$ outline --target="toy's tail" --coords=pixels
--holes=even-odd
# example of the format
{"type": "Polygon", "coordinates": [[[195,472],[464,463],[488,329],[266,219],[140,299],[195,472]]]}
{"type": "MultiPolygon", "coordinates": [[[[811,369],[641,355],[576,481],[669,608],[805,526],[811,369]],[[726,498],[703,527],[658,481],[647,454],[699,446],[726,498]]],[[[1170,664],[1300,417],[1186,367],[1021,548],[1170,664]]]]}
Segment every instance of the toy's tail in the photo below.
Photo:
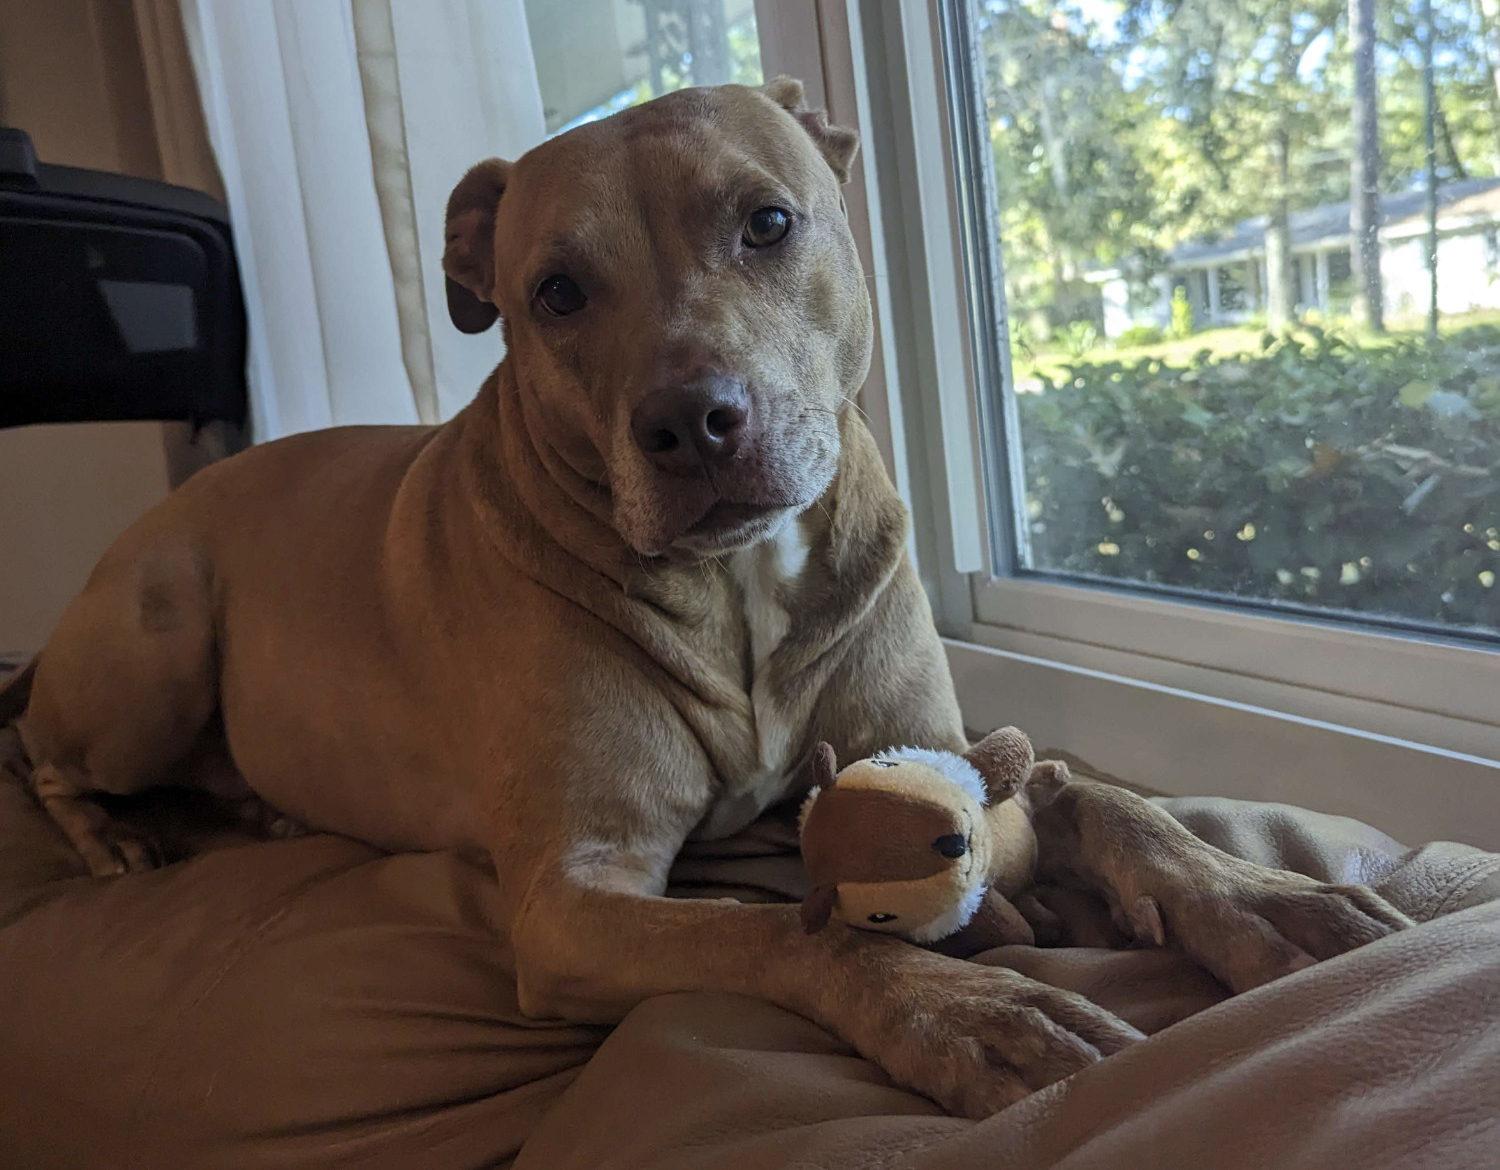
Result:
{"type": "Polygon", "coordinates": [[[20,716],[26,709],[29,703],[33,679],[37,668],[38,656],[33,656],[31,660],[0,684],[0,726],[7,724],[20,716]]]}

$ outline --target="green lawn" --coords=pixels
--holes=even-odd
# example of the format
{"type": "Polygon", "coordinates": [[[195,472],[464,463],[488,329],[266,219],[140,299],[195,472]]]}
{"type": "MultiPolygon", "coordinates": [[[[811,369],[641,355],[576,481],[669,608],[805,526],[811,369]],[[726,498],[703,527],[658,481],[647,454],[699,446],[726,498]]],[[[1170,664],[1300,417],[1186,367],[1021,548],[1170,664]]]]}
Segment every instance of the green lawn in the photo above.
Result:
{"type": "MultiPolygon", "coordinates": [[[[1036,389],[1034,380],[1044,376],[1056,378],[1069,366],[1094,365],[1110,362],[1134,363],[1154,359],[1174,368],[1192,365],[1198,354],[1207,352],[1209,360],[1215,361],[1240,354],[1260,352],[1265,331],[1263,326],[1247,325],[1200,330],[1184,338],[1144,346],[1116,347],[1104,340],[1080,356],[1073,356],[1057,345],[1040,348],[1027,353],[1019,350],[1013,352],[1015,377],[1020,391],[1036,389]]],[[[1347,319],[1333,319],[1323,326],[1326,332],[1335,333],[1367,348],[1385,345],[1400,337],[1424,333],[1427,323],[1424,316],[1391,317],[1387,334],[1377,334],[1355,329],[1347,319]]],[[[1440,332],[1446,336],[1480,324],[1500,325],[1500,310],[1483,310],[1445,317],[1440,320],[1440,332]]],[[[1292,332],[1307,337],[1306,327],[1292,332]]]]}

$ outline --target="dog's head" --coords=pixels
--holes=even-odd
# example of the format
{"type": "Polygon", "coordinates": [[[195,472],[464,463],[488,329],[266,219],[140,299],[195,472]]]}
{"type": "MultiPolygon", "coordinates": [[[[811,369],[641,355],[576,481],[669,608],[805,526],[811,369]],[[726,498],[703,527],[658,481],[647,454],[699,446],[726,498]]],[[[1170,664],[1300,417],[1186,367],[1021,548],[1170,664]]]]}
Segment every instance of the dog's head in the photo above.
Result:
{"type": "Polygon", "coordinates": [[[856,136],[804,107],[801,84],[781,78],[760,90],[737,86],[679,91],[552,139],[511,163],[491,159],[470,170],[449,198],[445,259],[451,317],[460,329],[476,333],[501,318],[528,428],[550,475],[603,502],[620,537],[639,554],[709,556],[754,544],[821,496],[835,476],[839,455],[839,416],[867,374],[871,343],[870,303],[839,193],[857,147],[856,136]]]}

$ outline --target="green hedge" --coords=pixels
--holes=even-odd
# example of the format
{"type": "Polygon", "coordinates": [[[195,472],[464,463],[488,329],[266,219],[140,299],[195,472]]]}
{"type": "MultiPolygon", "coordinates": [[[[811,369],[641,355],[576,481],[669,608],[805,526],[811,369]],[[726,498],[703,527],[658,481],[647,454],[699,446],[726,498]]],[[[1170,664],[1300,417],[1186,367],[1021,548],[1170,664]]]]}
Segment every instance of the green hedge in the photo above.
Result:
{"type": "Polygon", "coordinates": [[[1435,343],[1409,338],[1363,347],[1313,328],[1295,337],[1263,337],[1260,352],[1215,359],[1205,350],[1185,369],[1150,360],[1072,365],[1036,392],[1019,395],[1034,567],[1391,615],[1422,621],[1500,629],[1500,326],[1477,326],[1435,343]]]}

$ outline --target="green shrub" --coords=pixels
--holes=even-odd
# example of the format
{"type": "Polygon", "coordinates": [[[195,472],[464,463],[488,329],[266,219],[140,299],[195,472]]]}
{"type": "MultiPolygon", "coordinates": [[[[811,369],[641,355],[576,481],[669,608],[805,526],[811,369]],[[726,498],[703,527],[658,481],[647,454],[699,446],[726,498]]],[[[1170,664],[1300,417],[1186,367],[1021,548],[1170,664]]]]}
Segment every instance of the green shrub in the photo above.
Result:
{"type": "Polygon", "coordinates": [[[1160,344],[1164,339],[1164,332],[1159,326],[1151,325],[1134,325],[1121,332],[1114,342],[1117,348],[1132,348],[1160,344]]]}
{"type": "Polygon", "coordinates": [[[1261,352],[1212,360],[1204,351],[1186,368],[1151,360],[1071,365],[1063,376],[1043,379],[1043,391],[1019,396],[1034,564],[1039,568],[1209,590],[1243,597],[1331,606],[1419,620],[1500,628],[1500,330],[1482,325],[1432,345],[1413,339],[1363,349],[1315,329],[1302,338],[1265,338],[1261,352]]]}
{"type": "Polygon", "coordinates": [[[1059,333],[1059,338],[1066,353],[1075,359],[1080,358],[1094,348],[1098,340],[1098,331],[1095,325],[1087,321],[1074,321],[1067,324],[1059,333]]]}

